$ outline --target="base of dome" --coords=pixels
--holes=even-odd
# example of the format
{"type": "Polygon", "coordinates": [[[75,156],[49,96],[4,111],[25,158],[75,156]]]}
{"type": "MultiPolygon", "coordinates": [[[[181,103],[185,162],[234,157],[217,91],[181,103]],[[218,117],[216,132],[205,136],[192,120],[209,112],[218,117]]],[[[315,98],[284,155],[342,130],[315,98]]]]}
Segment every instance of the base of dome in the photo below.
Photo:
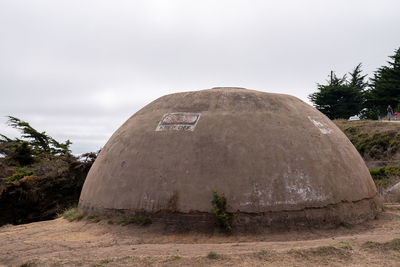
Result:
{"type": "MultiPolygon", "coordinates": [[[[233,228],[248,231],[252,231],[263,227],[284,229],[301,227],[324,228],[333,228],[344,223],[351,224],[358,224],[375,218],[381,210],[381,202],[378,197],[351,202],[342,202],[323,207],[311,208],[295,211],[276,211],[257,213],[234,212],[233,228]]],[[[149,217],[154,222],[162,223],[168,226],[174,226],[175,229],[188,230],[194,229],[199,230],[207,230],[214,229],[216,225],[216,220],[211,213],[201,212],[192,212],[186,213],[167,211],[150,212],[127,210],[129,209],[108,209],[85,206],[80,203],[78,209],[82,212],[87,214],[123,217],[129,215],[143,215],[149,217]]]]}

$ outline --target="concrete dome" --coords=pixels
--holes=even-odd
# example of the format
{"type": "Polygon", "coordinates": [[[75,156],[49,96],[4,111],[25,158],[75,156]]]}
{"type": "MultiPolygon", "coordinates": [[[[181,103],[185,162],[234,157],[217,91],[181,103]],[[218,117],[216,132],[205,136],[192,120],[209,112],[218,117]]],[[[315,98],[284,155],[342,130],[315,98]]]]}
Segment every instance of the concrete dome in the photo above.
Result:
{"type": "Polygon", "coordinates": [[[144,212],[158,218],[185,217],[206,218],[210,212],[213,189],[225,194],[229,211],[237,213],[236,219],[238,224],[245,224],[250,219],[268,225],[276,223],[357,222],[375,216],[377,210],[375,185],[363,160],[352,144],[336,125],[314,108],[292,96],[262,92],[240,88],[215,88],[211,89],[166,95],[150,103],[127,120],[112,136],[102,150],[90,171],[83,186],[79,204],[81,210],[99,214],[144,212]]]}

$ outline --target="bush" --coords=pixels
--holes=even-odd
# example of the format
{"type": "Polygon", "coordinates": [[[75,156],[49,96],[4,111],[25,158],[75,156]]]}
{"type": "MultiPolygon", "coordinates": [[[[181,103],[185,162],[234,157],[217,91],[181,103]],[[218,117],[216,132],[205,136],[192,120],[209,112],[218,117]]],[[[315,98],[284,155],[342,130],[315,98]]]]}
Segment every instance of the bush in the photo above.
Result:
{"type": "Polygon", "coordinates": [[[216,219],[218,224],[225,232],[229,233],[232,231],[232,227],[233,215],[230,213],[226,211],[226,199],[223,193],[220,197],[217,191],[218,190],[213,190],[213,196],[211,212],[214,216],[216,219]]]}
{"type": "Polygon", "coordinates": [[[392,176],[400,176],[400,166],[383,166],[377,169],[370,169],[370,173],[377,187],[381,186],[385,187],[390,184],[389,183],[389,177],[392,176]]]}
{"type": "Polygon", "coordinates": [[[339,225],[348,229],[352,228],[352,225],[350,223],[343,221],[342,222],[341,221],[339,225]]]}
{"type": "Polygon", "coordinates": [[[9,184],[18,181],[24,177],[27,176],[33,175],[34,173],[35,172],[28,170],[23,169],[25,168],[18,167],[14,167],[15,172],[14,175],[6,178],[6,183],[9,184]]]}
{"type": "Polygon", "coordinates": [[[207,258],[210,259],[217,259],[221,257],[215,252],[211,251],[207,254],[207,258]]]}
{"type": "Polygon", "coordinates": [[[17,162],[22,166],[25,166],[34,163],[33,152],[32,148],[27,141],[23,141],[20,143],[15,144],[15,146],[11,155],[11,159],[17,162]]]}
{"type": "Polygon", "coordinates": [[[70,222],[77,220],[79,221],[80,220],[86,216],[82,213],[78,212],[78,209],[76,207],[72,207],[72,208],[66,210],[62,215],[62,217],[70,222]]]}

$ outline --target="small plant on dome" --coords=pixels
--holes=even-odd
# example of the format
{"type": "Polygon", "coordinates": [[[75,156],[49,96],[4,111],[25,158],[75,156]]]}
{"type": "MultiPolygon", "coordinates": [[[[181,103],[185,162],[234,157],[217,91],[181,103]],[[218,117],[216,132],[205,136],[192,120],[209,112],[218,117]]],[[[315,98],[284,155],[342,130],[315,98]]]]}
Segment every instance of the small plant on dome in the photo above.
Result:
{"type": "Polygon", "coordinates": [[[229,233],[233,230],[232,229],[233,214],[226,211],[226,205],[227,203],[226,198],[224,194],[220,195],[219,194],[217,190],[213,189],[212,192],[213,192],[213,196],[211,212],[216,219],[218,224],[225,232],[229,233]]]}

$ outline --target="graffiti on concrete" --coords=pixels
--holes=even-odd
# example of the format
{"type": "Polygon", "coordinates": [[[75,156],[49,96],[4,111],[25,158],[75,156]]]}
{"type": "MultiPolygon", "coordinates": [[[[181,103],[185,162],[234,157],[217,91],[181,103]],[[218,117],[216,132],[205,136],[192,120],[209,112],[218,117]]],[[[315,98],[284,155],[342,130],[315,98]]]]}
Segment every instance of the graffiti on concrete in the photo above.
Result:
{"type": "Polygon", "coordinates": [[[322,123],[322,122],[316,120],[318,119],[314,118],[313,118],[309,116],[308,116],[308,119],[320,130],[322,134],[330,134],[332,133],[332,129],[331,129],[327,126],[322,123]]]}
{"type": "Polygon", "coordinates": [[[156,131],[167,131],[171,130],[182,131],[193,131],[200,117],[200,113],[166,113],[168,114],[164,114],[156,129],[156,131]]]}

